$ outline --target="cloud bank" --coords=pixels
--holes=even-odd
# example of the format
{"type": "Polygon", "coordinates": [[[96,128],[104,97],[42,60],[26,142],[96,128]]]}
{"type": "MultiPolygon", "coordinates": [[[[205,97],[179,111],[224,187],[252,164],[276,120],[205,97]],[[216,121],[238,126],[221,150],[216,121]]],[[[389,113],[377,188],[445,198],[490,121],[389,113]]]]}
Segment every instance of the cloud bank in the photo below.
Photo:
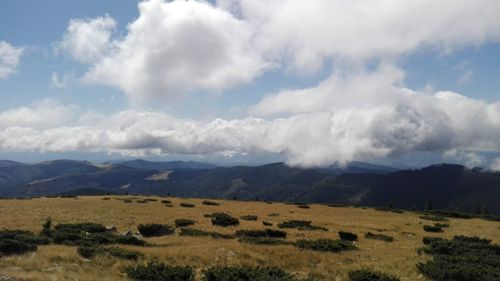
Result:
{"type": "Polygon", "coordinates": [[[8,43],[4,41],[0,41],[0,79],[5,79],[9,76],[16,72],[16,69],[22,56],[24,49],[21,47],[15,47],[8,43]]]}

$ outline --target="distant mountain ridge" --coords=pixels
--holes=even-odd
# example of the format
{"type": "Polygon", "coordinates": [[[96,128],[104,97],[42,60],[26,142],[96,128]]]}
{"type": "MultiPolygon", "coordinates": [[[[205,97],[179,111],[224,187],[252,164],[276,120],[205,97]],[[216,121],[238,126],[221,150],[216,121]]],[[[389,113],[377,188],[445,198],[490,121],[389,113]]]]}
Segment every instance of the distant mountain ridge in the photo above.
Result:
{"type": "Polygon", "coordinates": [[[170,162],[151,162],[138,159],[118,163],[96,164],[84,161],[60,160],[31,164],[0,162],[6,164],[0,167],[0,196],[36,196],[70,194],[77,191],[81,194],[87,191],[91,193],[140,194],[168,194],[186,197],[195,197],[302,202],[356,204],[371,206],[386,206],[390,204],[400,208],[413,208],[422,209],[426,201],[432,201],[435,208],[445,208],[472,212],[479,207],[486,207],[492,213],[500,214],[500,173],[482,171],[481,169],[468,169],[460,165],[446,164],[436,165],[414,170],[402,170],[360,162],[352,163],[348,165],[306,169],[288,166],[283,163],[274,163],[257,166],[241,166],[219,167],[208,163],[176,161],[170,162]]]}

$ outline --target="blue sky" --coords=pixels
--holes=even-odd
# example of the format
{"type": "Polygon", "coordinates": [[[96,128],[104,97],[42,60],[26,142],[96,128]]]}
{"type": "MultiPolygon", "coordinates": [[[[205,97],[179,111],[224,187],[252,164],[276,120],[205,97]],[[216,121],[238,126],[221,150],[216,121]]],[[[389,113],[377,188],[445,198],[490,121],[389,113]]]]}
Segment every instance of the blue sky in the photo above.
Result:
{"type": "Polygon", "coordinates": [[[0,158],[16,158],[24,161],[63,157],[103,159],[129,157],[142,157],[154,159],[196,159],[234,162],[284,160],[294,165],[315,166],[359,160],[389,163],[447,161],[478,165],[497,166],[496,153],[500,144],[495,135],[500,129],[498,115],[498,91],[500,84],[500,24],[494,14],[500,7],[495,1],[480,1],[472,8],[464,1],[421,2],[410,9],[390,0],[376,4],[361,0],[350,6],[336,1],[326,2],[275,1],[267,8],[265,1],[225,0],[213,2],[187,1],[61,1],[0,1],[0,42],[4,42],[5,50],[21,50],[18,60],[0,80],[0,139],[0,158]],[[124,124],[120,119],[124,114],[134,121],[124,124]],[[381,130],[380,119],[391,124],[381,130]],[[458,111],[469,109],[469,115],[464,117],[458,111]],[[60,133],[70,127],[71,134],[60,133]],[[360,14],[369,11],[361,21],[360,14]]]}

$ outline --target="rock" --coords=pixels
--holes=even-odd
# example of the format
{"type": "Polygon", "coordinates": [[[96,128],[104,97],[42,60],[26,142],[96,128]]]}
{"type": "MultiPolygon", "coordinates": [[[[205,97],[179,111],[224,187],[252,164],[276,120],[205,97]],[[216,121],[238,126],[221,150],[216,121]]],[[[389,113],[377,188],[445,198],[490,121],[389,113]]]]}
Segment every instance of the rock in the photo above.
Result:
{"type": "Polygon", "coordinates": [[[117,228],[114,226],[107,226],[105,227],[106,231],[107,232],[117,232],[117,228]]]}

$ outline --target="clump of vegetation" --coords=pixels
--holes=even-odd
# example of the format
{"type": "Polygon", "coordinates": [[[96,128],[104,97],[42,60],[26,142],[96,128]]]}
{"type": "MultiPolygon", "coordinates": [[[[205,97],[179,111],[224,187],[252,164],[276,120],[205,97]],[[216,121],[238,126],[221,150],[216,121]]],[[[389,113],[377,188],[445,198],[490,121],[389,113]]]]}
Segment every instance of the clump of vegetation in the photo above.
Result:
{"type": "Polygon", "coordinates": [[[474,215],[457,211],[443,210],[428,210],[427,213],[430,214],[437,216],[447,217],[454,218],[458,218],[467,219],[474,218],[474,215]]]}
{"type": "Polygon", "coordinates": [[[285,239],[287,237],[287,233],[284,231],[270,229],[266,229],[264,230],[240,230],[236,231],[235,235],[239,237],[252,237],[271,238],[281,238],[285,239]]]}
{"type": "Polygon", "coordinates": [[[143,204],[148,203],[148,200],[144,200],[143,199],[139,200],[136,200],[136,204],[137,203],[143,204]]]}
{"type": "Polygon", "coordinates": [[[437,226],[425,225],[423,227],[424,231],[429,232],[441,232],[443,231],[441,227],[437,226]]]}
{"type": "Polygon", "coordinates": [[[305,204],[299,204],[301,205],[297,205],[299,209],[300,208],[304,209],[308,209],[311,207],[309,205],[305,204]]]}
{"type": "Polygon", "coordinates": [[[193,281],[195,277],[195,274],[192,268],[188,266],[171,266],[164,263],[158,262],[151,262],[144,265],[138,265],[125,268],[125,272],[129,278],[138,281],[145,281],[143,280],[152,281],[193,281]]]}
{"type": "Polygon", "coordinates": [[[318,251],[322,251],[337,252],[358,249],[350,241],[340,240],[336,240],[320,238],[321,239],[311,240],[303,239],[297,240],[295,244],[298,248],[303,249],[318,251]]]}
{"type": "Polygon", "coordinates": [[[343,207],[347,207],[347,205],[343,204],[329,204],[326,206],[330,207],[334,207],[338,208],[343,207]]]}
{"type": "Polygon", "coordinates": [[[273,223],[265,221],[264,221],[261,223],[265,226],[273,226],[273,223]]]}
{"type": "Polygon", "coordinates": [[[185,202],[181,202],[180,205],[181,207],[190,208],[194,208],[195,206],[194,204],[185,202]]]}
{"type": "Polygon", "coordinates": [[[218,206],[221,205],[217,202],[208,200],[203,200],[202,203],[204,205],[214,206],[218,206]]]}
{"type": "Polygon", "coordinates": [[[375,271],[368,269],[361,269],[357,270],[351,271],[349,273],[349,280],[352,281],[400,281],[400,279],[394,276],[386,274],[381,272],[375,271]]]}
{"type": "Polygon", "coordinates": [[[345,231],[339,231],[338,233],[341,240],[350,241],[356,241],[358,239],[358,235],[357,234],[345,231]]]}
{"type": "Polygon", "coordinates": [[[211,221],[213,225],[221,226],[225,227],[230,226],[239,225],[239,220],[236,218],[231,216],[231,215],[224,213],[215,213],[211,215],[211,221]]]}
{"type": "Polygon", "coordinates": [[[432,259],[424,263],[417,264],[418,270],[429,279],[439,281],[447,281],[451,280],[458,281],[466,281],[473,280],[490,281],[499,280],[500,274],[500,258],[499,260],[500,245],[491,244],[490,240],[475,237],[455,236],[452,240],[436,239],[427,239],[423,241],[428,245],[422,249],[423,252],[432,256],[432,259]]]}
{"type": "Polygon", "coordinates": [[[279,229],[280,228],[296,228],[300,230],[322,230],[327,231],[328,229],[318,226],[314,226],[311,221],[299,220],[289,220],[278,224],[279,229]]]}
{"type": "Polygon", "coordinates": [[[422,215],[424,216],[419,216],[420,219],[428,220],[432,221],[441,222],[445,221],[449,221],[450,220],[446,218],[441,216],[436,216],[426,215],[422,215]]]}
{"type": "Polygon", "coordinates": [[[367,239],[379,240],[387,242],[393,242],[394,240],[394,238],[390,236],[382,234],[376,234],[371,232],[367,232],[364,237],[367,239]]]}
{"type": "Polygon", "coordinates": [[[22,230],[0,230],[0,256],[4,255],[23,254],[29,252],[36,251],[39,244],[40,245],[47,244],[50,242],[47,237],[42,236],[38,236],[31,232],[22,230]]]}
{"type": "Polygon", "coordinates": [[[241,218],[239,219],[250,221],[257,221],[258,217],[259,216],[253,215],[244,215],[239,217],[241,218]]]}
{"type": "Polygon", "coordinates": [[[261,281],[296,281],[297,279],[292,275],[278,268],[274,267],[213,267],[203,271],[204,276],[202,281],[240,281],[244,280],[261,281]]]}
{"type": "Polygon", "coordinates": [[[291,243],[281,239],[277,238],[257,237],[247,237],[246,236],[239,238],[239,242],[257,245],[286,245],[291,243]]]}
{"type": "Polygon", "coordinates": [[[50,231],[52,240],[56,243],[60,244],[75,245],[89,245],[112,244],[116,243],[121,244],[137,245],[142,246],[148,244],[144,241],[132,236],[122,236],[107,232],[104,225],[93,223],[76,223],[74,224],[59,224],[51,231],[49,227],[46,231],[50,231]]]}
{"type": "Polygon", "coordinates": [[[444,239],[439,237],[423,237],[423,243],[426,245],[428,245],[437,241],[444,241],[444,239]]]}
{"type": "Polygon", "coordinates": [[[267,215],[270,217],[277,217],[281,215],[278,213],[271,213],[267,215]]]}
{"type": "Polygon", "coordinates": [[[155,198],[145,198],[144,201],[155,202],[159,200],[155,198]]]}
{"type": "Polygon", "coordinates": [[[122,259],[131,260],[136,260],[142,255],[136,251],[132,251],[116,247],[103,248],[94,246],[81,246],[77,248],[77,253],[81,256],[85,258],[90,259],[100,254],[107,254],[114,257],[122,259]]]}
{"type": "Polygon", "coordinates": [[[196,221],[189,219],[176,219],[175,222],[176,227],[184,227],[192,225],[196,223],[196,221]]]}
{"type": "Polygon", "coordinates": [[[111,198],[109,197],[104,197],[101,199],[106,201],[107,200],[111,200],[111,198]]]}
{"type": "Polygon", "coordinates": [[[217,232],[213,232],[201,230],[190,228],[182,228],[180,234],[178,235],[183,236],[189,236],[198,237],[209,236],[215,239],[232,239],[235,237],[232,235],[219,233],[217,232]]]}
{"type": "Polygon", "coordinates": [[[435,223],[434,226],[442,228],[448,228],[449,226],[449,224],[447,223],[435,223]]]}
{"type": "Polygon", "coordinates": [[[160,224],[139,224],[138,229],[139,233],[145,237],[147,237],[160,236],[174,234],[175,230],[172,226],[168,225],[160,224]]]}
{"type": "Polygon", "coordinates": [[[388,212],[399,213],[399,214],[404,213],[404,211],[400,209],[398,209],[387,207],[377,207],[379,208],[375,208],[375,210],[380,211],[388,212]]]}
{"type": "Polygon", "coordinates": [[[160,202],[163,204],[171,204],[173,203],[169,200],[161,200],[160,202]]]}
{"type": "Polygon", "coordinates": [[[126,203],[132,203],[132,200],[130,199],[124,199],[123,202],[126,203]]]}
{"type": "Polygon", "coordinates": [[[173,204],[164,204],[165,207],[174,207],[173,204]]]}

